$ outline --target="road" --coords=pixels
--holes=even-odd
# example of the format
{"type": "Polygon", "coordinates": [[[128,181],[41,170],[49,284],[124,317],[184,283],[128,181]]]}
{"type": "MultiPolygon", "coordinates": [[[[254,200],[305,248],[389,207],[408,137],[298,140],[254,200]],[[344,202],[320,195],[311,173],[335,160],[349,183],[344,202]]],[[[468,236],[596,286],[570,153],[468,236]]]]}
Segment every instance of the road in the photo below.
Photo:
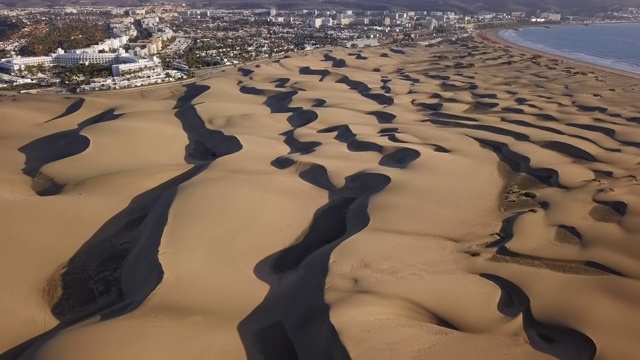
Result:
{"type": "Polygon", "coordinates": [[[162,52],[164,53],[171,54],[178,53],[182,52],[187,49],[190,44],[191,46],[192,40],[182,36],[178,36],[174,43],[173,43],[167,48],[162,52]]]}

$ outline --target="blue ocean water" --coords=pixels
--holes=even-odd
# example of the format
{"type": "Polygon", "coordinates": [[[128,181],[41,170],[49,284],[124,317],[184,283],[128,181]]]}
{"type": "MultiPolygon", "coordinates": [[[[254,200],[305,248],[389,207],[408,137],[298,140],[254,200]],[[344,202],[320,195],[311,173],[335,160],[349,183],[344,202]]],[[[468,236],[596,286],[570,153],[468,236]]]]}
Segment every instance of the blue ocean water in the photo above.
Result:
{"type": "Polygon", "coordinates": [[[640,74],[640,23],[619,23],[613,24],[565,25],[531,27],[514,30],[500,31],[499,36],[508,41],[537,50],[607,67],[640,74]]]}

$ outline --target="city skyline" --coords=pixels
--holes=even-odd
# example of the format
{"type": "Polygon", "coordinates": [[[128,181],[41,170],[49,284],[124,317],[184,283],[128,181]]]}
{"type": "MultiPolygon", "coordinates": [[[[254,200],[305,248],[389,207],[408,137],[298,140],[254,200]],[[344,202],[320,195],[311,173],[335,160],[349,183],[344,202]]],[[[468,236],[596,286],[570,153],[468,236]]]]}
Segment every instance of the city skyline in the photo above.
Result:
{"type": "Polygon", "coordinates": [[[242,8],[246,9],[260,7],[288,10],[307,8],[332,9],[343,9],[348,8],[378,10],[454,10],[460,12],[470,12],[483,10],[498,11],[518,11],[531,10],[575,12],[579,14],[594,13],[622,6],[629,7],[640,6],[640,0],[514,0],[510,1],[496,0],[484,0],[479,2],[475,0],[450,0],[446,1],[432,0],[397,0],[375,1],[299,1],[257,0],[237,1],[225,0],[191,1],[179,0],[149,1],[148,2],[128,0],[70,0],[66,1],[40,0],[0,0],[0,7],[40,7],[63,6],[140,6],[163,3],[172,4],[185,4],[191,7],[198,8],[207,7],[237,9],[242,8]]]}

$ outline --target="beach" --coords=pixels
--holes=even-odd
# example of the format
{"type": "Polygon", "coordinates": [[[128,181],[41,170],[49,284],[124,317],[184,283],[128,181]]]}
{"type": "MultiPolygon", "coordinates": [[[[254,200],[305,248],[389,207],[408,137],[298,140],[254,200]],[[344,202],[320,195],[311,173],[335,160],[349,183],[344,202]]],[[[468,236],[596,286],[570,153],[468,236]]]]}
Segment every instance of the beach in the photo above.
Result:
{"type": "MultiPolygon", "coordinates": [[[[509,47],[519,49],[527,52],[545,56],[579,65],[587,68],[615,74],[630,78],[640,79],[640,74],[633,72],[588,62],[556,54],[549,53],[519,44],[504,38],[499,33],[505,30],[501,29],[492,29],[482,32],[491,39],[509,47]]],[[[557,26],[564,26],[562,25],[554,25],[557,26]]]]}
{"type": "Polygon", "coordinates": [[[0,250],[0,360],[9,359],[516,359],[631,359],[637,357],[640,316],[635,308],[640,295],[640,181],[640,107],[638,78],[499,42],[492,32],[489,40],[473,37],[442,45],[396,48],[324,49],[230,69],[198,82],[130,91],[61,96],[23,94],[0,96],[0,224],[4,238],[0,250]]]}

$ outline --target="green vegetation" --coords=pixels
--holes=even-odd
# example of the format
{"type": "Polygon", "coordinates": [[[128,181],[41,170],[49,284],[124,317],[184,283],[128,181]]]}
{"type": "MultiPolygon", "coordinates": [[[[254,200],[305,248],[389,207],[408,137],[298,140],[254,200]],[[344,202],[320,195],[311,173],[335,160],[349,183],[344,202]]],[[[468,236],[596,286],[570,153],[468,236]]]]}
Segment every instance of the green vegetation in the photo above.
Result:
{"type": "Polygon", "coordinates": [[[67,69],[67,73],[73,76],[77,75],[81,75],[86,77],[105,78],[111,76],[111,71],[110,67],[99,64],[90,64],[86,65],[81,63],[80,65],[68,68],[67,69]]]}
{"type": "Polygon", "coordinates": [[[31,76],[35,76],[39,74],[45,74],[47,73],[47,69],[43,64],[42,66],[41,64],[36,66],[32,65],[26,65],[22,73],[25,75],[31,76]]]}
{"type": "Polygon", "coordinates": [[[5,41],[18,32],[23,29],[25,25],[24,21],[6,16],[0,16],[0,41],[5,41]]]}
{"type": "Polygon", "coordinates": [[[62,78],[62,82],[66,84],[88,84],[90,78],[104,78],[112,76],[110,67],[97,64],[89,64],[87,65],[81,64],[77,66],[65,68],[55,68],[54,71],[59,72],[59,76],[62,78]]]}
{"type": "Polygon", "coordinates": [[[27,37],[28,41],[21,49],[21,55],[28,56],[42,56],[54,52],[57,48],[68,49],[82,48],[95,44],[109,37],[108,27],[103,23],[97,23],[93,21],[74,19],[73,21],[63,20],[53,21],[44,28],[37,28],[27,37]]]}
{"type": "Polygon", "coordinates": [[[167,56],[163,54],[161,54],[158,56],[161,62],[161,66],[165,69],[167,69],[171,68],[171,63],[169,58],[167,58],[167,56]]]}
{"type": "Polygon", "coordinates": [[[527,191],[523,193],[522,192],[522,197],[523,196],[527,198],[533,199],[537,198],[537,194],[533,192],[527,191]]]}
{"type": "Polygon", "coordinates": [[[27,83],[25,84],[20,84],[11,86],[7,88],[2,89],[4,90],[15,91],[17,92],[27,90],[32,90],[40,88],[39,84],[33,83],[27,83]]]}
{"type": "Polygon", "coordinates": [[[168,39],[163,41],[162,44],[162,48],[165,49],[169,47],[174,43],[176,42],[177,38],[174,36],[168,39]]]}
{"type": "Polygon", "coordinates": [[[151,39],[152,35],[152,33],[150,32],[142,26],[141,20],[134,20],[134,25],[138,33],[139,34],[132,39],[130,41],[134,43],[139,41],[142,40],[147,40],[151,39]]]}
{"type": "Polygon", "coordinates": [[[193,47],[191,47],[183,52],[183,57],[184,62],[190,69],[199,68],[202,66],[203,60],[202,56],[198,53],[198,49],[193,47]]]}
{"type": "Polygon", "coordinates": [[[203,67],[219,66],[224,63],[216,57],[212,56],[207,56],[199,54],[199,48],[192,47],[188,49],[184,52],[182,57],[186,65],[191,69],[195,69],[203,67]]]}

